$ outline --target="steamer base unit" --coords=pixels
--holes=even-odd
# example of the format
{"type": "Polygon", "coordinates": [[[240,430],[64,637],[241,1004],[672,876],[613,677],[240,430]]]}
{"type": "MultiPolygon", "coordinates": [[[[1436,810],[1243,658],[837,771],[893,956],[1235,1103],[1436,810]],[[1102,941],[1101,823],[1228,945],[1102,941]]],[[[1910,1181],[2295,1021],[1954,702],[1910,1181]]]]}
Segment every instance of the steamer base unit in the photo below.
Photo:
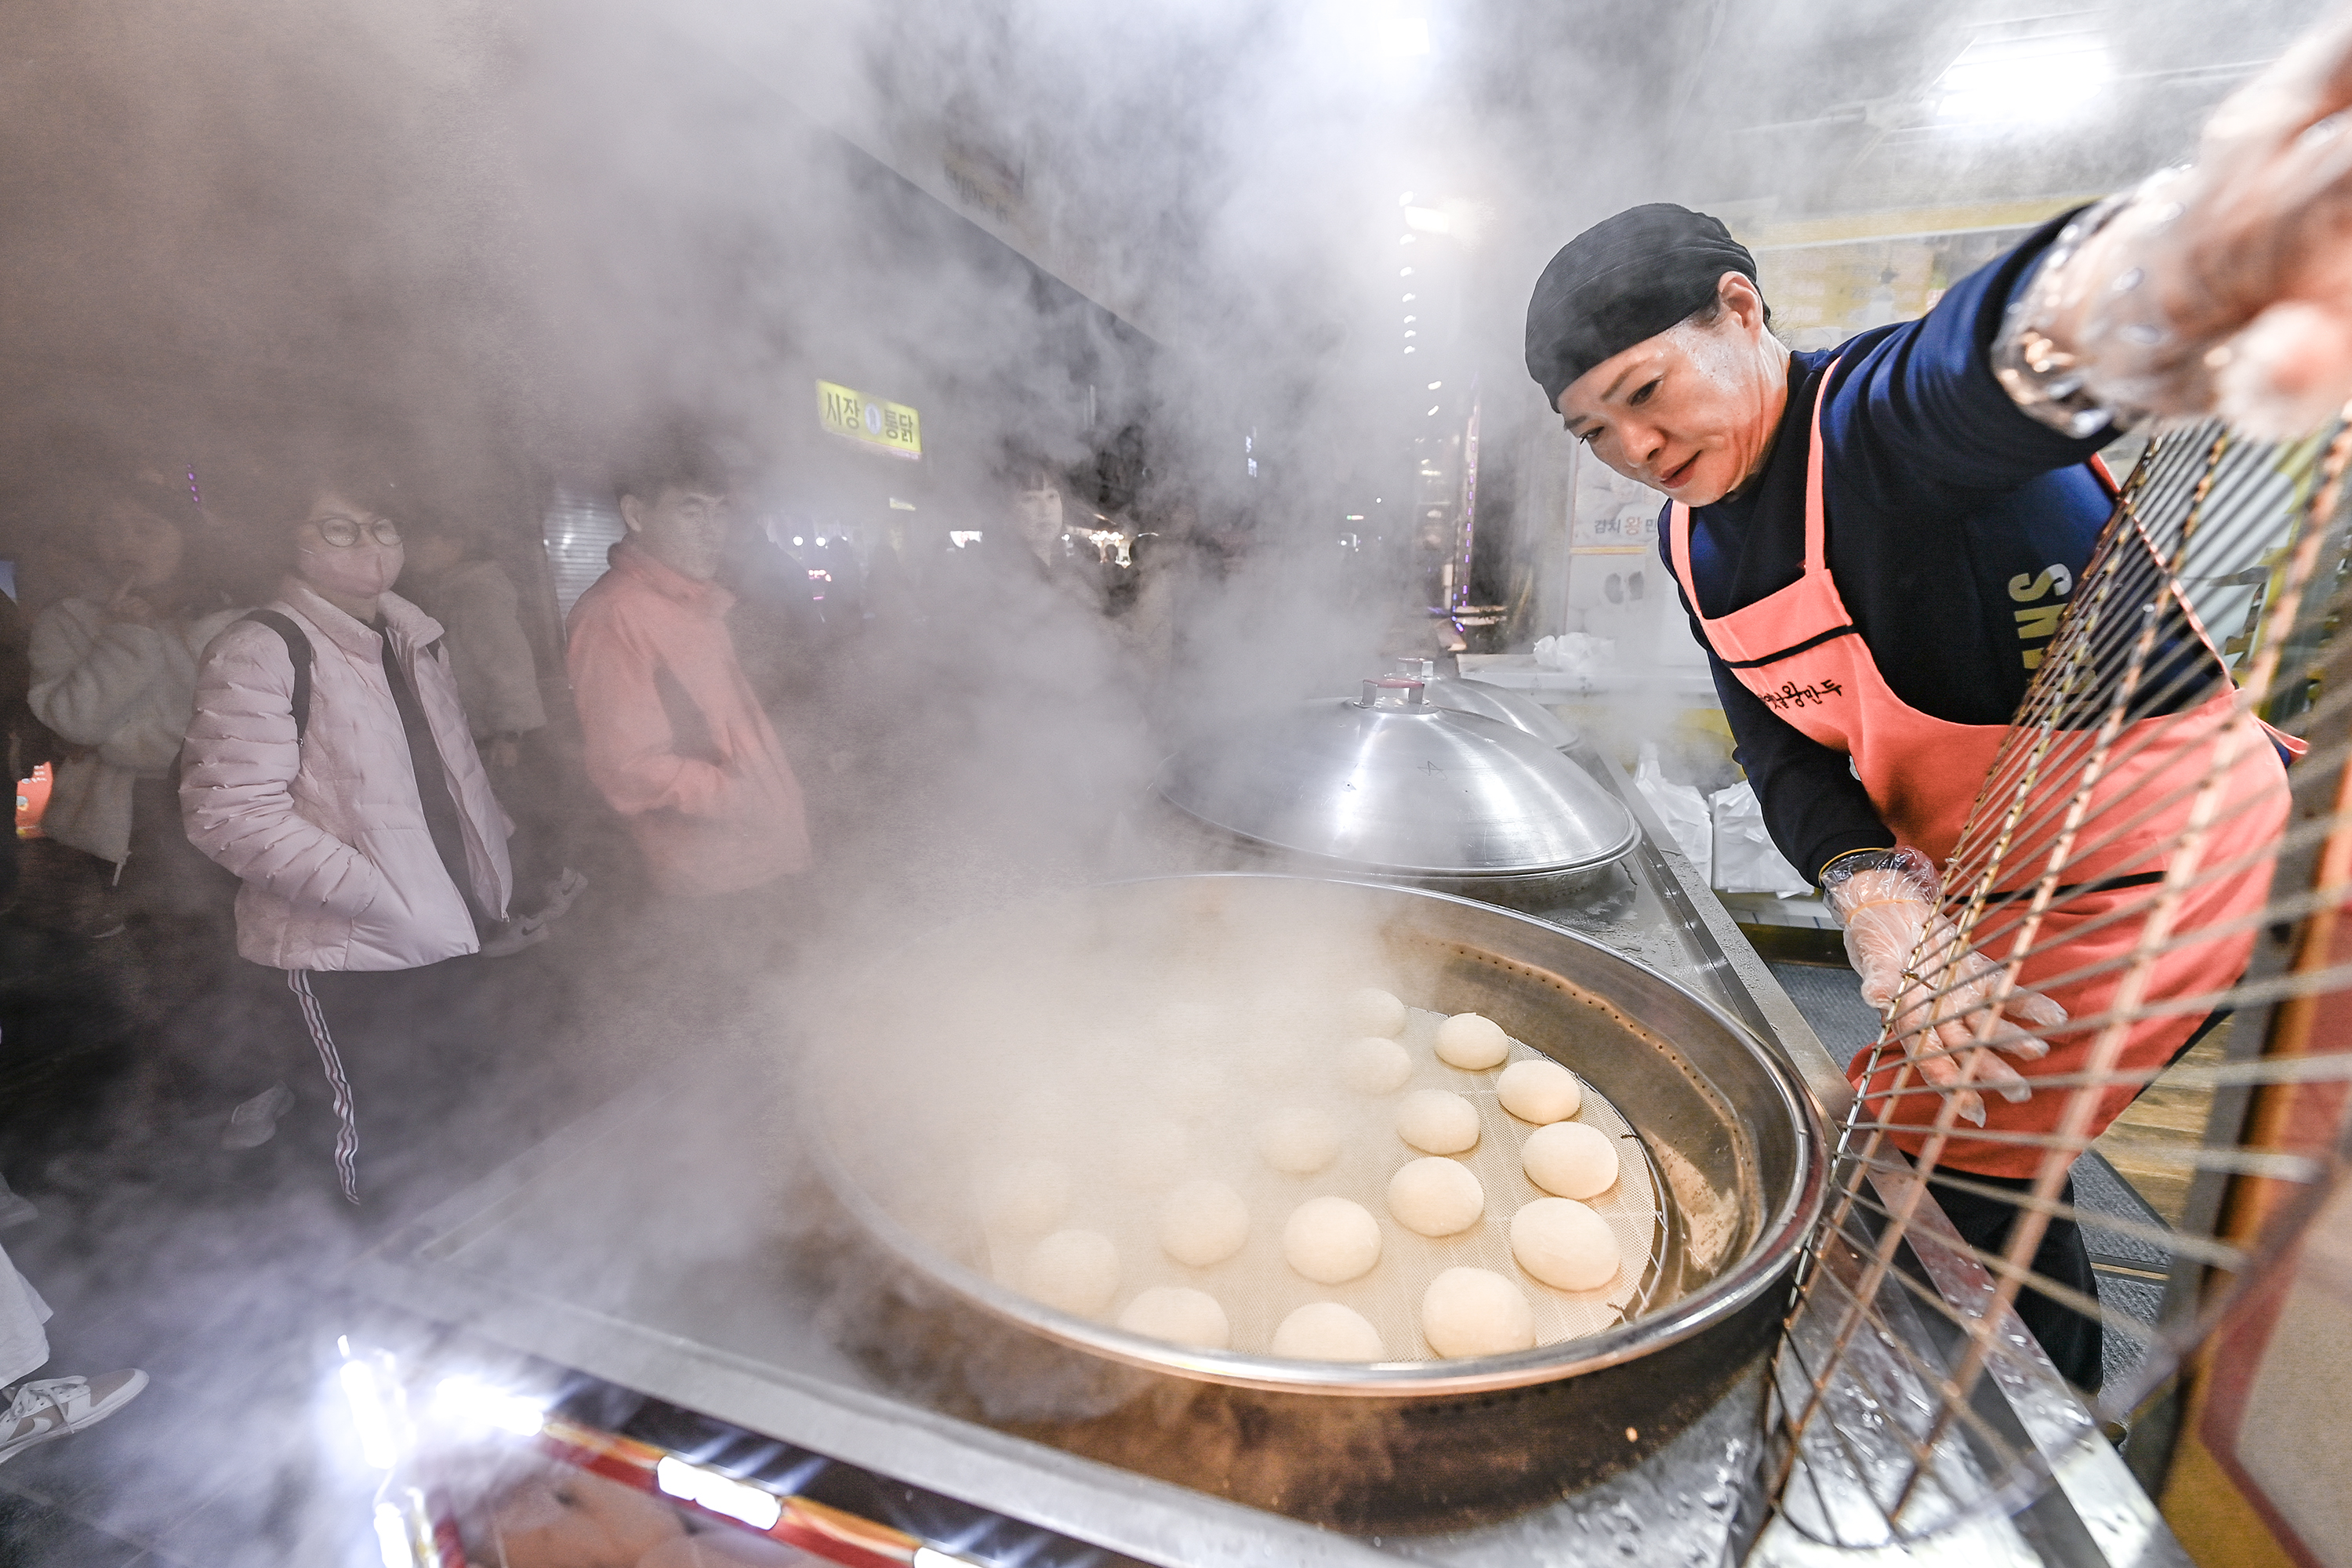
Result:
{"type": "MultiPolygon", "coordinates": [[[[774,1244],[788,1218],[740,1215],[740,1194],[789,1185],[793,1128],[752,1094],[731,1093],[717,1052],[710,1075],[629,1094],[409,1226],[361,1263],[356,1283],[382,1310],[352,1341],[403,1385],[426,1389],[452,1375],[515,1387],[552,1406],[537,1436],[509,1438],[637,1485],[706,1497],[714,1521],[746,1496],[765,1534],[839,1563],[1280,1565],[1396,1563],[1850,1563],[1769,1518],[1763,1477],[1760,1361],[1663,1446],[1634,1428],[1608,1435],[1637,1456],[1592,1482],[1589,1453],[1561,1461],[1554,1493],[1454,1529],[1440,1516],[1346,1534],[1034,1442],[937,1409],[906,1376],[884,1377],[841,1348],[840,1301],[800,1247],[774,1244]]],[[[1782,1052],[1832,1116],[1845,1093],[1836,1067],[1712,896],[1694,881],[1620,772],[1590,754],[1584,764],[1635,812],[1645,839],[1609,881],[1547,918],[1674,976],[1782,1052]]],[[[2169,1564],[2188,1562],[2114,1451],[2095,1443],[2051,1455],[2059,1484],[2018,1517],[1970,1521],[1899,1560],[1960,1564],[2169,1564]]],[[[478,1459],[438,1461],[427,1444],[394,1475],[439,1509],[464,1510],[452,1470],[480,1470],[478,1459]]],[[[2044,1415],[2073,1401],[2053,1374],[2046,1386],[2015,1391],[1995,1416],[2031,1441],[2064,1427],[2044,1415]]],[[[1503,1407],[1490,1439],[1512,1465],[1534,1463],[1503,1407]]],[[[740,1072],[761,1071],[748,1047],[740,1072]]]]}

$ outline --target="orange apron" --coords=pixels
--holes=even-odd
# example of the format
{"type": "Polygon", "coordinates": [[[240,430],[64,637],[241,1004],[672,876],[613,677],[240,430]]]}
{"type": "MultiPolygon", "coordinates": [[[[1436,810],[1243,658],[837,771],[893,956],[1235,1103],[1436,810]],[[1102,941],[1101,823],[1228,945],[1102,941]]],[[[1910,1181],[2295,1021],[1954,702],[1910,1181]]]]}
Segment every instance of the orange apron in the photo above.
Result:
{"type": "MultiPolygon", "coordinates": [[[[1811,740],[1851,757],[1853,772],[1896,839],[1945,867],[2011,728],[1948,722],[1907,706],[1888,688],[1843,604],[1826,563],[1822,405],[1831,377],[1825,371],[1811,418],[1803,572],[1798,582],[1719,618],[1698,617],[1708,645],[1746,688],[1811,740]]],[[[2284,765],[2263,730],[2224,690],[2193,710],[2127,724],[2114,741],[2114,767],[2095,784],[2078,847],[2091,847],[2148,804],[2202,776],[2207,750],[2227,725],[2247,726],[2199,861],[2210,867],[2253,854],[2281,834],[2290,806],[2284,765]]],[[[2160,853],[2191,815],[2196,792],[2188,789],[2108,843],[2069,863],[2066,874],[2081,891],[2062,891],[2042,918],[2019,983],[2047,994],[2077,1020],[2105,1012],[2126,973],[2120,966],[2052,987],[2042,982],[2131,952],[2144,920],[2127,917],[2073,937],[2075,930],[2146,896],[2164,868],[2160,853]],[[2111,877],[2134,885],[2101,889],[2111,877]]],[[[2253,931],[2179,948],[2158,958],[2144,1003],[2221,990],[2242,974],[2253,943],[2253,931]]],[[[2171,931],[2184,934],[2260,909],[2268,894],[2269,863],[2263,858],[2243,871],[2194,887],[2176,907],[2171,931]]],[[[2036,1173],[2042,1151],[2032,1143],[1970,1137],[1963,1122],[1943,1147],[1941,1164],[1980,1174],[2023,1178],[2036,1173]]],[[[2153,1068],[2171,1059],[2203,1019],[2193,1013],[2136,1022],[2116,1067],[2153,1068]]],[[[2017,1105],[1985,1093],[1988,1132],[2048,1133],[2058,1127],[2068,1094],[2045,1090],[2017,1105]]],[[[1882,1120],[1924,1130],[1892,1133],[1896,1145],[1917,1153],[1942,1097],[1912,1091],[1871,1103],[1882,1120]]],[[[2026,1078],[2084,1071],[2099,1028],[2053,1033],[2050,1054],[2037,1063],[2014,1062],[2026,1078]]],[[[1689,567],[1689,510],[1678,502],[1671,510],[1671,562],[1695,615],[1700,601],[1689,567]]],[[[2030,876],[2010,918],[1990,909],[1976,933],[1979,949],[1997,963],[2010,956],[1992,937],[2016,928],[2033,884],[2030,876]]],[[[2086,1137],[2101,1132],[2138,1090],[2126,1083],[2102,1089],[2086,1137]]],[[[1897,1062],[1865,1086],[1875,1094],[1895,1089],[1897,1062]]],[[[1858,1089],[1867,1048],[1848,1065],[1858,1089]]],[[[2010,862],[2039,870],[2030,851],[2010,862]]],[[[2031,837],[2047,855],[2049,833],[2031,837]]]]}

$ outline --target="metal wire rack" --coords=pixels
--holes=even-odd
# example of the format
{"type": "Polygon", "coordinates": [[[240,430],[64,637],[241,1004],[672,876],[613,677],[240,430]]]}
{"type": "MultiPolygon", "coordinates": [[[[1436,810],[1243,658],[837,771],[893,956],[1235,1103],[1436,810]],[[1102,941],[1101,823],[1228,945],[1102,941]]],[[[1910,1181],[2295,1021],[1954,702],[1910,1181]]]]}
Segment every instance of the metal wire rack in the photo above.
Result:
{"type": "Polygon", "coordinates": [[[2169,428],[2149,441],[2063,614],[1943,875],[1943,915],[1911,956],[1927,1000],[1904,1002],[1853,1069],[1859,1091],[1839,1131],[1832,1199],[1796,1291],[1772,1377],[1769,1473],[1780,1512],[1807,1536],[1837,1545],[1876,1546],[1916,1541],[1972,1515],[2030,1503],[2074,1445],[2111,1436],[2284,1252],[2347,1171],[2343,1113],[2352,1051],[2325,1026],[2352,978],[2352,638],[2329,637],[2351,602],[2345,477],[2352,428],[2341,424],[2294,445],[2250,444],[2214,424],[2169,428]],[[2158,1079],[2211,1100],[2201,1138],[2135,1145],[2136,1161],[2175,1168],[2187,1194],[2174,1223],[2091,1214],[2075,1204],[2070,1170],[2136,1096],[2158,1079]],[[2039,1410],[2032,1440],[2010,1405],[2047,1385],[2043,1350],[2015,1311],[2021,1294],[2037,1313],[2068,1308],[2145,1346],[2136,1366],[2063,1410],[2039,1410]],[[2034,1268],[2051,1228],[2074,1224],[2125,1240],[2162,1276],[2163,1305],[2153,1324],[2034,1268]],[[1936,1200],[2011,1208],[2005,1245],[1965,1242],[1936,1200]],[[2046,1027],[2023,1025],[2000,1008],[2025,987],[2063,998],[2071,1016],[2046,1027]],[[1919,1063],[1948,1058],[1990,1113],[1978,1127],[1963,1097],[1928,1087],[1919,1063]],[[2021,1107],[1998,1099],[1986,1069],[1999,1058],[2027,1073],[2032,1098],[2021,1107]],[[1962,959],[1974,951],[1999,969],[1972,992],[1962,959]],[[1918,1030],[1958,1018],[1966,1046],[1918,1030]],[[2309,748],[2283,772],[2268,762],[2298,740],[2309,748]],[[2208,1030],[2221,1047],[2179,1059],[2208,1030]]]}

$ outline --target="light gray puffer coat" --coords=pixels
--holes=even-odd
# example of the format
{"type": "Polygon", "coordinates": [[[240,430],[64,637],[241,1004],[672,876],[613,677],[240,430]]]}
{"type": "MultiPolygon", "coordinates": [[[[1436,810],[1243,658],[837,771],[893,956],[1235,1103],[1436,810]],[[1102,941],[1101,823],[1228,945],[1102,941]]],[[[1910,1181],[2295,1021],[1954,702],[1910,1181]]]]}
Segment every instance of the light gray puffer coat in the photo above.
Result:
{"type": "Polygon", "coordinates": [[[154,626],[116,621],[94,600],[74,596],[48,607],[34,624],[29,650],[34,673],[28,700],[38,719],[81,752],[58,763],[43,827],[48,837],[120,867],[129,857],[135,780],[166,775],[188,724],[197,661],[202,651],[240,612],[222,611],[195,620],[154,626]]]}
{"type": "MultiPolygon", "coordinates": [[[[381,971],[415,967],[478,951],[474,921],[439,859],[425,821],[401,720],[383,670],[380,636],[289,576],[268,607],[290,616],[313,647],[308,731],[298,745],[292,711],[293,671],[283,638],[267,625],[235,623],[206,647],[199,671],[179,794],[190,840],[244,881],[236,903],[238,952],[251,961],[281,969],[381,971]]],[[[419,698],[455,791],[474,894],[484,910],[503,919],[511,887],[505,816],[491,793],[452,679],[438,647],[442,626],[407,601],[387,593],[378,601],[395,653],[419,698]]]]}

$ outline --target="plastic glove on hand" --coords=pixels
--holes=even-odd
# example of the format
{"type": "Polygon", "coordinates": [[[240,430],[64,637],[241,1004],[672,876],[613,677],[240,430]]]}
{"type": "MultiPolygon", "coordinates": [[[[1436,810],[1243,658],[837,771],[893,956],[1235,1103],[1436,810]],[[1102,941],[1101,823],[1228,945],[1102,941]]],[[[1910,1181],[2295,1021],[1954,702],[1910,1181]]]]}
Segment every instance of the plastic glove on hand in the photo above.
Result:
{"type": "MultiPolygon", "coordinates": [[[[2044,1040],[2006,1030],[1983,1047],[1975,1039],[2000,986],[2001,969],[1960,941],[1957,929],[1937,911],[1940,890],[1935,869],[1923,855],[1908,849],[1843,857],[1823,871],[1823,893],[1844,926],[1844,946],[1861,982],[1861,994],[1886,1019],[1888,1032],[1928,1085],[1957,1099],[1959,1116],[1981,1127],[1986,1116],[1979,1088],[1990,1088],[2012,1104],[2030,1099],[2031,1086],[1997,1051],[2025,1060],[2039,1059],[2050,1049],[2044,1040]]],[[[1999,1010],[2027,1027],[2047,1028],[2065,1021],[2064,1008],[2038,993],[2020,987],[2000,999],[1999,1010]]]]}

